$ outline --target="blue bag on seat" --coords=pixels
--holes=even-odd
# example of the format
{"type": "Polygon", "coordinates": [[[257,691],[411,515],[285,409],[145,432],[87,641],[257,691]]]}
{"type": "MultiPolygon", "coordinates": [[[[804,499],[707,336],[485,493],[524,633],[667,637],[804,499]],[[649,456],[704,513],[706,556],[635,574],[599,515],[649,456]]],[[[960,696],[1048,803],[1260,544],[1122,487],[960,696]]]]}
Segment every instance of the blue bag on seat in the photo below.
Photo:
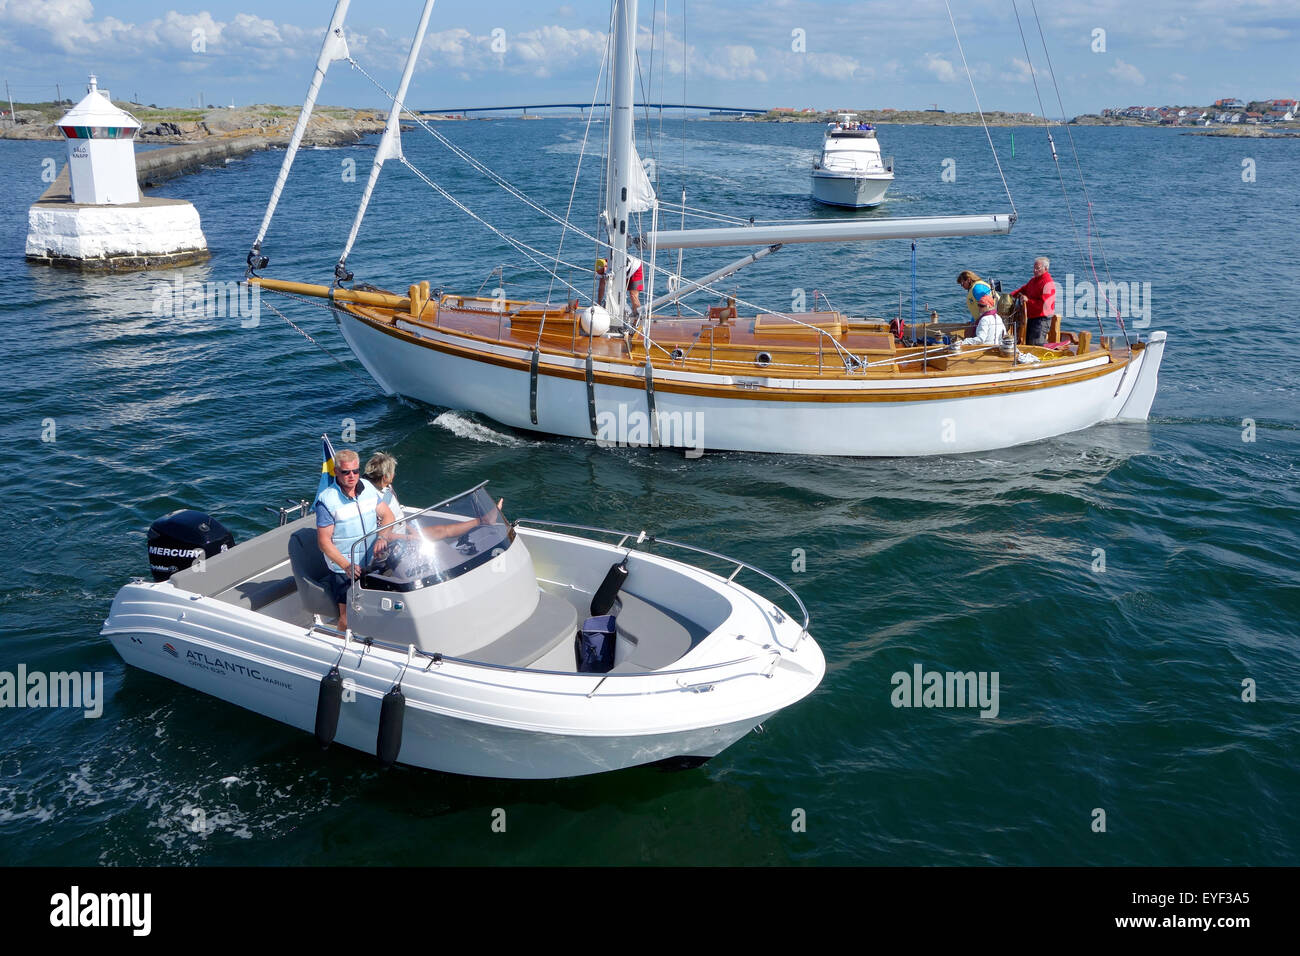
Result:
{"type": "Polygon", "coordinates": [[[614,665],[616,634],[614,615],[602,615],[586,619],[581,628],[576,641],[576,668],[579,673],[608,673],[614,665]]]}

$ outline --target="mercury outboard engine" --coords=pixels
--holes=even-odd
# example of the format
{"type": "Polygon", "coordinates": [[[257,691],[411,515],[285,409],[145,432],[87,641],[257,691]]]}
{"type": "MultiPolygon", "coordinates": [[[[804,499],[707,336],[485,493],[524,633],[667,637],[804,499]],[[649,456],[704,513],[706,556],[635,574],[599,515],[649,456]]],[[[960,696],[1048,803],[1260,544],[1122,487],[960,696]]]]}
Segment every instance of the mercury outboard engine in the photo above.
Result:
{"type": "Polygon", "coordinates": [[[172,574],[191,566],[200,553],[207,558],[235,546],[234,536],[218,521],[205,513],[194,510],[185,509],[173,512],[157,520],[150,528],[147,535],[149,564],[155,582],[167,580],[172,574]]]}

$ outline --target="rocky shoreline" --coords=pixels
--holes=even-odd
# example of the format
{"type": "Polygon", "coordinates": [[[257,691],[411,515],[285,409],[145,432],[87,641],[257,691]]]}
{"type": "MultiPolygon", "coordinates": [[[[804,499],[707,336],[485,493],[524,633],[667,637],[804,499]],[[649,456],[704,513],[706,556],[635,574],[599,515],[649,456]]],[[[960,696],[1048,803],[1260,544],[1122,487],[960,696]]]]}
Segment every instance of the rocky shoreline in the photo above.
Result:
{"type": "MultiPolygon", "coordinates": [[[[259,148],[281,147],[287,144],[298,116],[298,109],[267,105],[231,108],[189,109],[160,109],[132,103],[119,103],[142,124],[137,144],[213,144],[238,141],[240,154],[259,148]]],[[[303,146],[333,146],[354,143],[367,134],[383,132],[385,116],[377,111],[330,107],[317,107],[304,135],[303,146]]],[[[15,110],[15,125],[0,127],[0,138],[28,140],[63,140],[56,124],[68,107],[60,104],[40,104],[35,107],[15,110]]]]}

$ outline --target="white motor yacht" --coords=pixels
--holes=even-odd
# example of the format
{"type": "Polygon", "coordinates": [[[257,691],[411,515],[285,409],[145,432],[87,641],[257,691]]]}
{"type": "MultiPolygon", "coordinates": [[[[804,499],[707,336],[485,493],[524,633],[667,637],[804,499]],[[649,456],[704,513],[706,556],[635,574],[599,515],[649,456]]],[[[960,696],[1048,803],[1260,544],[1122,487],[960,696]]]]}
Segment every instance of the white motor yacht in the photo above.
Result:
{"type": "Polygon", "coordinates": [[[692,767],[722,751],[776,712],[810,694],[825,673],[823,653],[807,631],[808,615],[793,590],[746,563],[656,538],[540,521],[505,521],[482,485],[365,536],[350,555],[365,571],[348,592],[348,631],[339,632],[312,513],[235,546],[219,522],[199,512],[178,512],[151,528],[150,555],[156,581],[135,580],[118,591],[102,633],[128,663],[308,732],[393,762],[460,774],[508,778],[558,778],[655,763],[692,767]],[[781,588],[793,613],[735,582],[745,570],[781,588]],[[657,552],[666,548],[717,564],[718,574],[657,552]],[[178,541],[158,536],[167,519],[194,532],[178,541]]]}
{"type": "Polygon", "coordinates": [[[827,124],[821,156],[814,162],[812,174],[812,194],[814,199],[824,204],[852,208],[867,208],[879,205],[894,177],[892,157],[883,160],[875,129],[871,124],[857,122],[856,114],[844,113],[837,122],[827,124]]]}

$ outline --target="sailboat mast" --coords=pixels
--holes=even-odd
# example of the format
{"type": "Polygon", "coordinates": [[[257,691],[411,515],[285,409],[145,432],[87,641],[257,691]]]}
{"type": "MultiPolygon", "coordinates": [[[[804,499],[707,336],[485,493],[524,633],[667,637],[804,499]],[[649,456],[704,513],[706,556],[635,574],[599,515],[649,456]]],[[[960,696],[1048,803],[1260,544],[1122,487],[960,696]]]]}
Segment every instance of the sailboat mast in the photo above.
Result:
{"type": "Polygon", "coordinates": [[[627,234],[631,164],[636,162],[633,125],[634,85],[636,70],[635,34],[637,19],[637,0],[614,0],[615,49],[611,103],[610,147],[607,165],[606,223],[610,239],[611,251],[604,305],[616,323],[621,323],[625,312],[627,288],[627,234]]]}
{"type": "Polygon", "coordinates": [[[416,64],[435,0],[425,0],[419,24],[415,33],[398,89],[395,95],[386,126],[377,150],[356,217],[350,231],[345,247],[335,268],[336,281],[346,281],[350,276],[346,271],[346,260],[353,247],[380,171],[386,159],[402,157],[400,134],[400,117],[411,78],[416,64]]]}

